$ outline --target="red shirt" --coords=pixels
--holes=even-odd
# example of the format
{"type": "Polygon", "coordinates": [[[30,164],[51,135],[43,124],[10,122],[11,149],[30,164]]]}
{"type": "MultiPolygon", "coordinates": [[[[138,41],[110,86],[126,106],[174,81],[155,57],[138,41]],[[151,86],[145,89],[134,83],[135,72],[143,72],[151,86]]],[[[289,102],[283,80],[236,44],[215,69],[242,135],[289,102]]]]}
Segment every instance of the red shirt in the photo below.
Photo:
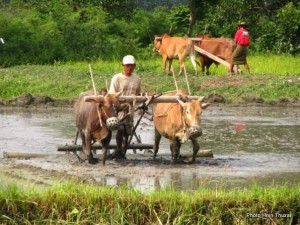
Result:
{"type": "Polygon", "coordinates": [[[243,28],[239,28],[236,32],[235,37],[236,38],[234,38],[237,44],[244,46],[248,46],[250,43],[250,35],[248,30],[247,32],[247,30],[243,28]]]}

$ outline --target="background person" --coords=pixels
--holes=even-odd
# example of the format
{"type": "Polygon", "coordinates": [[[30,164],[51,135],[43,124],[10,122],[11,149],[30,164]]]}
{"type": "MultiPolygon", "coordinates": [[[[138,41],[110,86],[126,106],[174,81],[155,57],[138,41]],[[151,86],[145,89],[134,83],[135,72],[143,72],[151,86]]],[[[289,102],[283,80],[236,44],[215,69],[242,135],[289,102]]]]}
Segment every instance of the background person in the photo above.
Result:
{"type": "Polygon", "coordinates": [[[230,66],[230,74],[234,73],[234,65],[244,65],[246,70],[249,75],[250,73],[250,68],[247,62],[247,51],[248,47],[250,44],[250,34],[247,28],[247,24],[245,22],[241,22],[238,26],[238,28],[235,34],[235,35],[234,39],[237,45],[232,55],[232,58],[230,66]]]}

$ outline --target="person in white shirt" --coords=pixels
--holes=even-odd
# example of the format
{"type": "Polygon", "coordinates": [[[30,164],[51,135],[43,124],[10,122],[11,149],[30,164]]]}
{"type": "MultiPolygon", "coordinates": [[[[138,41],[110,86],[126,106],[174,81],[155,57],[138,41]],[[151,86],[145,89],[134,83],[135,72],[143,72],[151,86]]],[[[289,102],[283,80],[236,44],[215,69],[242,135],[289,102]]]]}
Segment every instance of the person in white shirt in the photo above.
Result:
{"type": "Polygon", "coordinates": [[[121,73],[115,74],[112,79],[109,91],[109,93],[114,93],[122,91],[122,95],[132,95],[132,94],[136,95],[140,95],[141,91],[141,82],[139,76],[133,73],[134,70],[136,66],[136,62],[134,57],[132,55],[128,55],[123,58],[123,62],[122,64],[123,68],[123,72],[121,73]]]}
{"type": "MultiPolygon", "coordinates": [[[[111,84],[108,92],[111,93],[122,92],[122,95],[141,95],[141,82],[140,77],[133,73],[136,66],[136,62],[135,58],[131,55],[126,55],[123,59],[122,63],[123,71],[122,73],[115,74],[112,78],[111,84]]],[[[116,136],[117,149],[111,158],[125,158],[126,150],[127,150],[128,138],[132,131],[133,127],[133,114],[130,114],[127,118],[122,120],[122,122],[119,126],[116,136]]],[[[130,109],[128,108],[122,111],[118,114],[121,120],[128,113],[130,109]]],[[[131,103],[131,107],[133,107],[132,105],[131,103]]]]}

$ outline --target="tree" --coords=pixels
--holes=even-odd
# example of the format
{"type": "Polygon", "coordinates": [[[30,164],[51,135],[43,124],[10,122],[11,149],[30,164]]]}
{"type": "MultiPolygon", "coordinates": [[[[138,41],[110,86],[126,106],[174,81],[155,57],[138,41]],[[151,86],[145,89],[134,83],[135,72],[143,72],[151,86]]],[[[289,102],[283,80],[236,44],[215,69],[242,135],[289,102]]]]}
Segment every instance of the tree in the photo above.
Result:
{"type": "Polygon", "coordinates": [[[189,25],[188,34],[186,35],[190,36],[192,35],[193,27],[195,23],[196,19],[196,0],[190,0],[190,10],[189,25]]]}

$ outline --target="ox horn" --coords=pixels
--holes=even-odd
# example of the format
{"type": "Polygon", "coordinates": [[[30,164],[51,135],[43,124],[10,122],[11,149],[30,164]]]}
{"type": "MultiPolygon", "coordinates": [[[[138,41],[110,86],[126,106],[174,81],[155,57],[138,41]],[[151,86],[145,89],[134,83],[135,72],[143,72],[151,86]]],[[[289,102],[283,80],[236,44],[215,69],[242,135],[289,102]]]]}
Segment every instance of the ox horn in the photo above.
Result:
{"type": "Polygon", "coordinates": [[[122,91],[118,92],[116,94],[117,97],[121,96],[122,92],[122,91]]]}
{"type": "Polygon", "coordinates": [[[181,106],[182,107],[186,106],[184,105],[186,104],[182,101],[178,99],[177,100],[181,106]]]}
{"type": "Polygon", "coordinates": [[[204,98],[204,96],[200,96],[198,100],[200,102],[202,102],[204,98]]]}

